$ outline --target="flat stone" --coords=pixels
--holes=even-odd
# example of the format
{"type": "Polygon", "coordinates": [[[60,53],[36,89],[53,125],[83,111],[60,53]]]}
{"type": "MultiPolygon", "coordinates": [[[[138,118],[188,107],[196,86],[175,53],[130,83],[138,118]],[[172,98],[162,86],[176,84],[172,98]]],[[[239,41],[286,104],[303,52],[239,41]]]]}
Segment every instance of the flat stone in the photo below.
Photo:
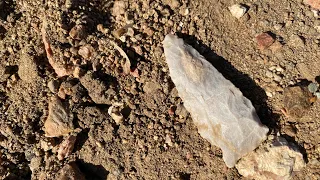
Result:
{"type": "Polygon", "coordinates": [[[71,132],[73,131],[73,124],[72,122],[73,118],[70,113],[68,107],[67,107],[62,103],[58,97],[52,97],[49,103],[49,113],[47,118],[44,124],[45,132],[45,136],[50,137],[57,137],[66,135],[71,132]]]}
{"type": "Polygon", "coordinates": [[[256,38],[257,44],[258,42],[258,47],[260,50],[264,50],[270,47],[275,41],[275,39],[268,33],[263,33],[259,35],[256,38]]]}
{"type": "Polygon", "coordinates": [[[192,47],[184,43],[183,40],[171,34],[167,34],[163,43],[166,60],[169,68],[171,78],[177,88],[179,96],[183,101],[184,106],[190,113],[194,123],[197,126],[199,134],[213,145],[220,147],[223,153],[223,159],[228,167],[233,167],[238,159],[255,149],[266,137],[268,130],[266,126],[262,125],[253,105],[229,80],[225,79],[221,73],[192,47]]]}

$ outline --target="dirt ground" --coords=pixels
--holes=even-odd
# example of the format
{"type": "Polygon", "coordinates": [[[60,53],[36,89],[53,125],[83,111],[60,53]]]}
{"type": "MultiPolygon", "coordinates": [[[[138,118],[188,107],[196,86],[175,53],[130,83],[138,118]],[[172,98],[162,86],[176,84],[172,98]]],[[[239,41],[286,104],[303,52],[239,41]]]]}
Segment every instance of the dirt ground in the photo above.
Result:
{"type": "Polygon", "coordinates": [[[162,0],[125,0],[121,1],[95,0],[49,0],[45,1],[25,0],[0,0],[0,177],[4,179],[59,179],[61,168],[73,161],[87,179],[244,179],[235,168],[227,168],[223,162],[221,150],[200,137],[170,78],[161,43],[167,33],[175,32],[203,55],[228,79],[234,83],[253,104],[262,122],[270,128],[270,133],[278,133],[299,146],[308,164],[303,170],[293,175],[293,179],[320,179],[320,125],[319,100],[299,119],[285,117],[280,111],[283,106],[283,92],[285,88],[306,80],[316,82],[320,74],[320,20],[302,0],[267,0],[263,1],[249,0],[238,1],[232,0],[162,0]],[[57,150],[64,137],[45,137],[44,123],[49,115],[50,98],[58,95],[64,105],[69,107],[73,128],[76,133],[75,147],[70,155],[62,160],[58,159],[57,150]],[[77,68],[77,71],[58,78],[57,70],[52,67],[45,49],[43,38],[43,30],[50,42],[53,54],[58,63],[77,68]],[[272,34],[279,43],[275,49],[260,50],[257,45],[256,36],[264,32],[272,34]],[[241,19],[234,18],[227,8],[236,3],[241,3],[250,9],[241,19]],[[120,104],[118,108],[123,117],[119,122],[108,114],[108,108],[120,104]],[[126,64],[126,59],[119,53],[114,44],[123,49],[130,59],[131,69],[126,64]],[[127,31],[123,36],[122,27],[127,31]]]}

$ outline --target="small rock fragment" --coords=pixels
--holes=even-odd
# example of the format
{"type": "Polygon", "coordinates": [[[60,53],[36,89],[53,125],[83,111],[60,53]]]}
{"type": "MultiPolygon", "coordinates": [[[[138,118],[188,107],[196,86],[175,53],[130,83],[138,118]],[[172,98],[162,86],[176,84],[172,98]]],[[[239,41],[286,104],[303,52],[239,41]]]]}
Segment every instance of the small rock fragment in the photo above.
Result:
{"type": "Polygon", "coordinates": [[[232,16],[237,17],[235,18],[239,19],[247,12],[247,8],[244,6],[239,4],[235,4],[229,7],[229,11],[231,12],[232,16]]]}
{"type": "Polygon", "coordinates": [[[66,165],[59,171],[59,175],[57,179],[62,180],[85,180],[85,177],[83,173],[82,173],[74,162],[70,163],[66,165]]]}
{"type": "Polygon", "coordinates": [[[73,76],[76,78],[78,78],[82,77],[85,73],[85,71],[80,67],[78,66],[74,68],[73,76]]]}
{"type": "Polygon", "coordinates": [[[81,46],[78,52],[79,56],[80,55],[85,59],[90,59],[95,53],[95,52],[94,48],[90,45],[86,44],[88,45],[81,46]]]}
{"type": "Polygon", "coordinates": [[[69,34],[72,39],[80,40],[85,39],[87,35],[85,26],[81,25],[77,25],[75,26],[70,30],[69,34]]]}
{"type": "Polygon", "coordinates": [[[312,104],[311,100],[313,97],[311,93],[309,92],[307,88],[302,87],[298,86],[293,86],[295,87],[288,87],[284,89],[284,98],[283,100],[284,104],[284,108],[288,116],[295,118],[301,118],[310,108],[312,104]]]}
{"type": "Polygon", "coordinates": [[[288,180],[294,172],[300,171],[306,165],[304,161],[303,156],[295,145],[288,143],[283,137],[279,137],[274,140],[272,144],[259,148],[256,152],[252,152],[248,154],[248,155],[244,157],[237,163],[236,167],[239,173],[245,177],[262,180],[279,179],[288,180]]]}
{"type": "Polygon", "coordinates": [[[320,0],[304,0],[304,3],[311,6],[312,8],[316,9],[320,9],[320,0]]]}
{"type": "Polygon", "coordinates": [[[273,75],[274,81],[279,82],[280,82],[282,78],[278,75],[276,74],[273,75]]]}
{"type": "Polygon", "coordinates": [[[44,124],[45,132],[45,136],[50,137],[57,137],[67,135],[68,133],[73,131],[73,125],[72,121],[73,119],[69,112],[68,108],[64,106],[58,97],[52,97],[50,102],[49,103],[49,113],[47,118],[44,124]]]}
{"type": "Polygon", "coordinates": [[[127,34],[127,29],[123,27],[124,28],[115,29],[117,30],[113,31],[113,36],[114,34],[115,38],[120,39],[126,32],[127,34]]]}
{"type": "Polygon", "coordinates": [[[271,71],[267,70],[266,72],[266,76],[269,78],[272,78],[273,77],[273,73],[271,71]]]}
{"type": "Polygon", "coordinates": [[[72,153],[76,139],[76,136],[71,135],[69,136],[64,140],[62,142],[59,147],[58,154],[57,156],[59,160],[62,160],[67,157],[72,153]]]}
{"type": "Polygon", "coordinates": [[[314,16],[314,17],[318,18],[319,16],[319,10],[311,10],[314,16]]]}
{"type": "Polygon", "coordinates": [[[319,84],[315,83],[310,83],[308,86],[308,90],[312,93],[314,93],[318,90],[319,86],[319,84]]]}
{"type": "Polygon", "coordinates": [[[108,113],[116,123],[116,124],[120,124],[120,123],[124,118],[120,111],[119,110],[119,105],[113,105],[109,107],[108,112],[108,113]]]}
{"type": "Polygon", "coordinates": [[[283,45],[278,41],[276,41],[268,48],[274,53],[278,51],[282,48],[283,45]]]}
{"type": "Polygon", "coordinates": [[[54,80],[50,80],[47,85],[47,86],[52,93],[57,93],[59,88],[59,84],[58,81],[54,80]]]}
{"type": "Polygon", "coordinates": [[[257,44],[258,42],[258,47],[260,50],[264,50],[270,47],[275,41],[275,39],[268,33],[263,33],[259,35],[256,38],[257,44]]]}

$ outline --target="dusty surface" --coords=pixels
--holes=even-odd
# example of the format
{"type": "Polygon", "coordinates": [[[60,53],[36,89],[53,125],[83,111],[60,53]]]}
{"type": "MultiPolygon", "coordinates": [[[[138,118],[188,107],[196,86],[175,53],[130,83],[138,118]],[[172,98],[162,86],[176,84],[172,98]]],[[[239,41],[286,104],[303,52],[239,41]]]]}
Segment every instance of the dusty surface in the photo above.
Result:
{"type": "Polygon", "coordinates": [[[258,1],[241,1],[248,9],[247,13],[239,19],[232,16],[228,9],[235,1],[201,0],[195,1],[161,0],[99,1],[74,0],[46,1],[23,0],[0,0],[0,119],[0,152],[1,156],[0,176],[4,179],[58,179],[60,170],[68,164],[74,162],[88,179],[242,179],[235,168],[228,169],[222,160],[221,151],[200,137],[190,117],[183,107],[180,99],[169,76],[161,43],[167,33],[176,32],[208,59],[225,77],[233,82],[254,105],[262,122],[270,128],[273,133],[279,132],[291,142],[296,143],[304,154],[307,165],[302,171],[295,173],[293,179],[319,179],[320,157],[320,125],[319,100],[315,103],[302,118],[293,119],[282,114],[284,88],[299,83],[303,80],[315,81],[320,74],[319,49],[320,42],[319,29],[320,21],[309,6],[295,0],[278,1],[274,0],[258,1]],[[64,105],[68,105],[76,139],[73,152],[62,160],[58,160],[58,148],[64,137],[46,137],[44,124],[48,117],[50,98],[58,95],[64,105]],[[269,48],[263,49],[258,47],[256,36],[266,32],[276,40],[269,48]],[[43,27],[51,46],[52,57],[48,57],[44,44],[42,34],[43,27]],[[128,63],[115,47],[114,42],[123,49],[130,59],[131,69],[127,74],[128,63]],[[122,119],[116,122],[108,113],[109,106],[115,106],[113,113],[124,115],[122,119]],[[57,74],[57,70],[68,73],[64,76],[57,74]],[[54,62],[60,69],[53,67],[52,58],[54,62]]]}

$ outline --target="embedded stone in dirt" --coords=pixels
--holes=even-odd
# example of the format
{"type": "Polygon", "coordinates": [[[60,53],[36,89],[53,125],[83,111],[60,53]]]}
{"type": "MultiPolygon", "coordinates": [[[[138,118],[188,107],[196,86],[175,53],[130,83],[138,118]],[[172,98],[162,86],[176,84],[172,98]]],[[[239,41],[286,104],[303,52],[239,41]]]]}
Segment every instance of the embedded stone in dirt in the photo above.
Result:
{"type": "Polygon", "coordinates": [[[37,65],[35,62],[34,58],[28,54],[27,53],[23,53],[21,56],[19,64],[18,74],[20,78],[24,81],[28,83],[32,83],[32,82],[36,81],[39,76],[38,77],[38,72],[37,65]]]}
{"type": "Polygon", "coordinates": [[[74,39],[79,40],[85,39],[87,35],[85,26],[83,25],[77,25],[75,26],[71,29],[69,33],[70,37],[74,39]]]}
{"type": "Polygon", "coordinates": [[[52,93],[57,93],[59,88],[59,82],[56,80],[50,80],[47,85],[47,86],[52,93]]]}
{"type": "Polygon", "coordinates": [[[239,4],[235,4],[233,5],[228,8],[232,15],[233,16],[237,18],[238,19],[239,19],[247,12],[247,8],[244,6],[239,4]]]}
{"type": "Polygon", "coordinates": [[[316,9],[320,9],[320,0],[304,0],[304,3],[311,6],[311,7],[316,9]]]}
{"type": "Polygon", "coordinates": [[[72,153],[76,139],[76,136],[71,135],[69,136],[60,144],[57,157],[58,157],[59,160],[62,160],[67,157],[72,153]]]}
{"type": "Polygon", "coordinates": [[[306,166],[304,161],[303,156],[299,151],[297,147],[293,144],[289,144],[285,139],[281,137],[277,137],[272,143],[264,147],[260,147],[256,152],[253,152],[244,157],[237,163],[236,167],[239,173],[244,176],[249,178],[262,180],[277,179],[290,179],[291,175],[295,172],[299,171],[306,166]]]}
{"type": "Polygon", "coordinates": [[[80,55],[85,59],[89,59],[95,54],[95,50],[94,49],[91,45],[87,44],[88,45],[81,46],[78,52],[79,56],[80,55]]]}
{"type": "Polygon", "coordinates": [[[119,108],[124,105],[122,104],[117,104],[110,106],[108,110],[108,113],[116,123],[118,126],[124,118],[122,114],[121,113],[119,108]]]}
{"type": "Polygon", "coordinates": [[[49,113],[47,118],[44,124],[45,132],[45,136],[50,137],[57,137],[67,135],[68,133],[73,131],[73,125],[72,121],[73,119],[69,111],[68,107],[67,107],[62,103],[58,97],[52,97],[49,103],[49,113]]]}
{"type": "Polygon", "coordinates": [[[284,108],[286,115],[287,115],[294,118],[302,118],[305,113],[309,110],[312,104],[312,97],[313,99],[312,93],[309,92],[307,88],[298,86],[293,86],[295,87],[288,87],[284,89],[284,96],[283,100],[284,104],[284,108]]]}
{"type": "Polygon", "coordinates": [[[275,39],[268,33],[263,33],[259,35],[256,38],[257,44],[258,42],[258,47],[260,50],[264,50],[270,47],[275,41],[275,39]]]}
{"type": "Polygon", "coordinates": [[[110,99],[106,97],[105,93],[108,89],[106,85],[101,81],[98,79],[94,78],[93,73],[91,72],[89,72],[81,78],[80,79],[81,84],[87,89],[89,95],[93,101],[97,104],[111,104],[111,103],[110,99]]]}
{"type": "Polygon", "coordinates": [[[57,179],[64,180],[85,180],[85,176],[84,175],[77,166],[74,162],[70,162],[72,163],[67,164],[59,171],[59,175],[57,179]]]}

